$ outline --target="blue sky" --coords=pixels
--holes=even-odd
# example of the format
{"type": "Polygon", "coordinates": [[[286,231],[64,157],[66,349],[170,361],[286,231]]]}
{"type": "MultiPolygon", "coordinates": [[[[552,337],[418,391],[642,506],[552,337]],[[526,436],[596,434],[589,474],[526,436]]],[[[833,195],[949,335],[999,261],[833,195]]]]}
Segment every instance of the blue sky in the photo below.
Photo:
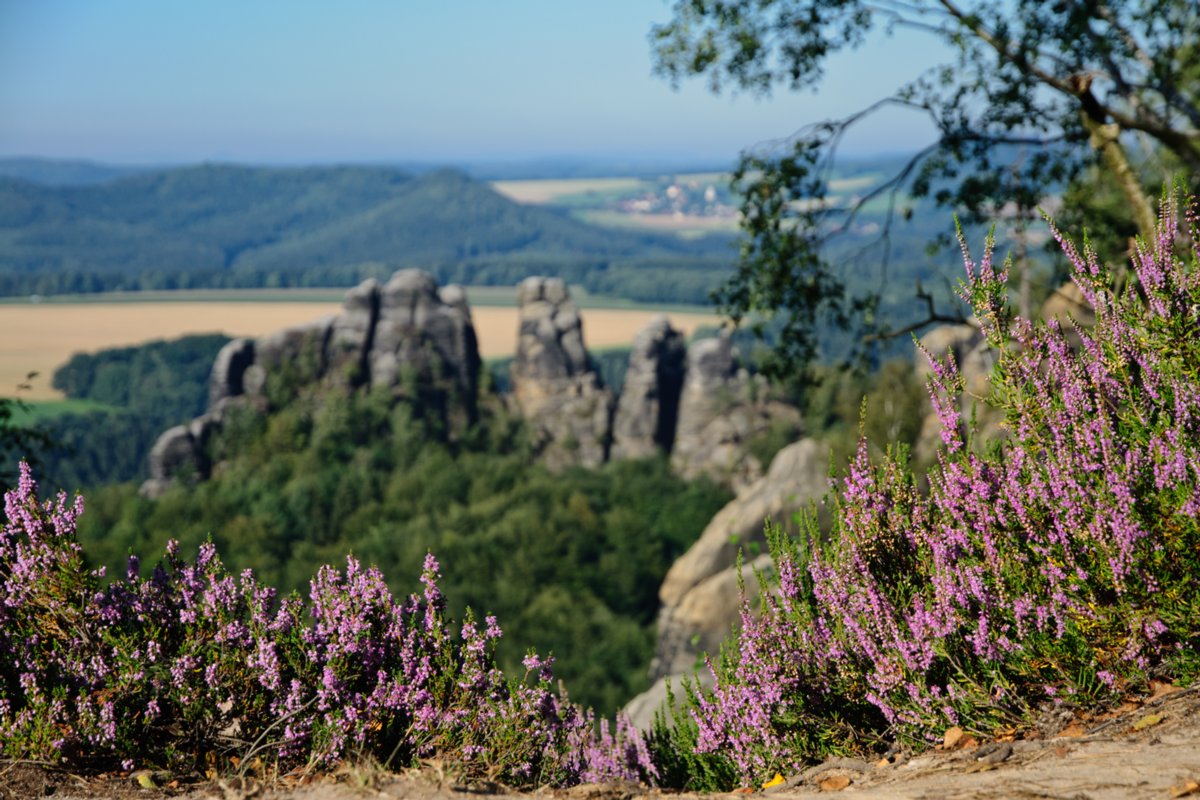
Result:
{"type": "MultiPolygon", "coordinates": [[[[919,34],[874,40],[869,48],[830,61],[827,79],[817,94],[777,92],[773,98],[714,96],[697,80],[676,91],[652,73],[648,35],[651,25],[671,17],[666,0],[194,0],[0,0],[0,156],[74,157],[128,163],[170,163],[218,160],[264,163],[427,161],[447,163],[554,158],[732,160],[742,147],[784,136],[809,122],[851,112],[917,75],[945,53],[919,34]]],[[[848,152],[865,153],[913,150],[929,140],[931,132],[922,118],[901,112],[881,117],[846,143],[848,152]]]]}

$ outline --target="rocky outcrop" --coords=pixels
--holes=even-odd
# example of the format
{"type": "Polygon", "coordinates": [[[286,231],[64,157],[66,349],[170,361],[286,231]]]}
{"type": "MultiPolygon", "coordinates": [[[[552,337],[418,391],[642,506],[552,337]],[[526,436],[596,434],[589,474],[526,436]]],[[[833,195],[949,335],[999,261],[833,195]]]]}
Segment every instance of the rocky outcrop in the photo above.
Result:
{"type": "Polygon", "coordinates": [[[354,388],[367,382],[370,377],[370,366],[368,360],[371,353],[380,311],[381,288],[379,283],[372,277],[346,293],[341,313],[334,319],[327,348],[329,382],[349,388],[354,388]]]}
{"type": "Polygon", "coordinates": [[[683,686],[685,679],[693,687],[711,688],[715,682],[711,672],[705,667],[692,673],[660,677],[652,683],[651,687],[632,698],[621,710],[621,714],[635,727],[643,731],[650,731],[653,727],[656,715],[661,713],[669,727],[674,725],[669,712],[669,704],[668,685],[675,698],[675,707],[679,707],[684,698],[683,686]]]}
{"type": "Polygon", "coordinates": [[[209,407],[214,406],[223,399],[242,395],[245,390],[243,379],[247,368],[254,362],[254,341],[246,338],[238,338],[227,343],[218,353],[211,372],[209,384],[209,407]]]}
{"type": "Polygon", "coordinates": [[[318,382],[326,375],[328,364],[328,345],[337,315],[328,315],[311,322],[277,331],[258,338],[254,344],[254,361],[243,376],[244,387],[248,395],[263,398],[271,405],[278,406],[290,401],[303,387],[318,382]]]}
{"type": "MultiPolygon", "coordinates": [[[[754,453],[763,434],[790,436],[800,429],[797,409],[771,400],[765,382],[741,369],[729,338],[706,339],[685,350],[683,336],[663,317],[655,318],[635,339],[619,409],[585,348],[581,318],[562,279],[531,277],[518,285],[519,325],[516,353],[511,365],[510,404],[521,413],[541,461],[554,470],[573,465],[598,466],[611,458],[641,458],[669,452],[674,470],[687,480],[704,474],[739,491],[761,476],[764,466],[754,453]]],[[[346,293],[341,312],[253,339],[235,339],[219,352],[210,377],[210,410],[192,438],[196,474],[206,478],[205,442],[221,427],[230,402],[266,411],[288,404],[300,394],[313,391],[386,390],[411,404],[416,416],[433,419],[453,438],[477,420],[480,359],[470,310],[461,286],[439,287],[431,275],[414,269],[396,272],[385,285],[370,279],[346,293]]],[[[147,487],[147,494],[159,493],[179,459],[167,459],[147,487]]],[[[186,453],[186,441],[173,440],[171,453],[186,453]]]]}
{"type": "Polygon", "coordinates": [[[480,361],[476,336],[465,296],[460,287],[446,287],[440,291],[432,276],[418,270],[405,270],[396,273],[382,291],[378,322],[369,351],[369,370],[371,387],[389,387],[396,396],[415,402],[419,411],[436,413],[451,431],[462,431],[476,419],[477,384],[480,361]]]}
{"type": "Polygon", "coordinates": [[[1081,290],[1072,280],[1051,293],[1044,303],[1041,310],[1041,319],[1048,322],[1056,321],[1060,324],[1065,337],[1069,345],[1076,351],[1083,346],[1079,331],[1093,328],[1096,322],[1095,312],[1085,299],[1081,290]]]}
{"type": "Polygon", "coordinates": [[[793,406],[771,400],[765,379],[750,376],[739,364],[737,352],[726,335],[693,343],[688,352],[686,374],[681,395],[675,441],[671,460],[674,471],[686,480],[704,475],[737,491],[746,487],[762,476],[765,466],[750,451],[756,437],[767,433],[774,425],[787,425],[798,431],[801,425],[800,413],[793,406]]]}
{"type": "Polygon", "coordinates": [[[793,513],[822,498],[830,490],[826,452],[815,440],[804,439],[780,450],[766,475],[746,488],[714,517],[690,549],[671,566],[658,593],[662,604],[658,622],[658,641],[651,669],[651,678],[688,672],[702,652],[715,653],[738,616],[735,564],[739,550],[762,550],[764,523],[768,519],[790,528],[793,513]]]}
{"type": "Polygon", "coordinates": [[[682,677],[697,677],[703,684],[712,678],[705,670],[695,671],[705,653],[716,656],[720,647],[740,621],[740,598],[736,565],[739,550],[756,554],[743,565],[742,577],[748,598],[758,593],[757,575],[771,570],[771,558],[765,551],[764,525],[767,519],[791,529],[793,513],[821,499],[830,489],[825,451],[815,440],[804,439],[781,450],[772,461],[767,474],[743,490],[713,518],[690,549],[672,565],[658,593],[662,604],[658,619],[656,652],[650,668],[651,688],[631,700],[623,710],[637,726],[646,729],[666,698],[666,680],[678,688],[682,677]]]}
{"type": "MultiPolygon", "coordinates": [[[[996,362],[996,351],[988,345],[975,322],[966,324],[942,326],[931,330],[920,340],[921,346],[914,355],[917,375],[924,381],[931,373],[927,354],[936,360],[943,360],[951,353],[963,378],[965,391],[962,396],[959,410],[964,420],[969,421],[974,414],[979,440],[986,441],[1001,435],[1002,412],[978,400],[989,395],[990,377],[996,362]]],[[[1047,298],[1040,311],[1040,320],[1060,324],[1069,346],[1077,349],[1083,345],[1078,330],[1085,330],[1095,325],[1095,314],[1074,282],[1067,282],[1047,298]]],[[[942,444],[940,421],[931,408],[924,420],[913,452],[917,464],[931,464],[942,444]]]]}
{"type": "Polygon", "coordinates": [[[584,346],[581,320],[562,279],[530,277],[518,285],[519,324],[517,350],[511,366],[511,389],[513,401],[529,426],[534,445],[544,463],[552,470],[572,465],[597,466],[607,460],[613,403],[612,394],[603,384],[584,346]]]}
{"type": "Polygon", "coordinates": [[[803,439],[780,450],[773,459],[766,475],[746,488],[716,514],[687,552],[674,563],[665,577],[659,593],[663,606],[668,608],[680,604],[685,594],[702,581],[733,565],[739,550],[753,543],[763,544],[764,520],[770,519],[787,527],[793,513],[822,498],[831,489],[827,454],[823,446],[814,439],[803,439]]]}
{"type": "Polygon", "coordinates": [[[462,288],[454,286],[439,288],[432,277],[415,269],[397,272],[385,287],[371,278],[346,293],[341,312],[257,338],[232,340],[220,351],[214,363],[209,386],[210,410],[187,425],[173,428],[161,435],[150,455],[151,478],[141,487],[144,496],[157,497],[178,477],[207,478],[210,470],[208,441],[221,428],[231,408],[246,404],[263,411],[286,403],[312,386],[349,391],[365,385],[390,389],[395,396],[411,402],[417,415],[437,418],[451,437],[466,429],[477,417],[477,385],[480,360],[470,312],[462,288]]]}
{"type": "Polygon", "coordinates": [[[748,557],[741,574],[747,596],[752,598],[759,592],[758,574],[767,574],[773,563],[764,549],[764,525],[767,519],[791,529],[793,513],[821,499],[830,489],[825,451],[815,440],[804,439],[781,450],[772,461],[767,474],[749,486],[715,516],[689,550],[672,565],[659,591],[661,605],[655,656],[650,667],[651,688],[631,700],[623,710],[636,726],[647,730],[666,700],[666,682],[678,689],[683,678],[696,679],[706,686],[712,678],[706,669],[697,669],[705,653],[715,656],[740,620],[741,607],[736,564],[739,550],[758,554],[748,557]]]}
{"type": "Polygon", "coordinates": [[[1088,329],[1096,323],[1095,310],[1089,305],[1082,292],[1073,281],[1069,281],[1050,294],[1041,308],[1041,318],[1048,321],[1052,319],[1056,319],[1065,326],[1069,326],[1073,323],[1088,329]]]}
{"type": "MultiPolygon", "coordinates": [[[[675,603],[661,609],[658,621],[658,636],[655,656],[650,668],[651,679],[668,676],[690,674],[706,653],[715,656],[740,619],[740,598],[735,554],[733,562],[702,578],[679,597],[675,603]]],[[[743,567],[743,577],[748,598],[757,596],[758,585],[755,573],[770,569],[772,562],[769,554],[761,553],[743,567]]]]}
{"type": "Polygon", "coordinates": [[[150,477],[141,487],[141,495],[152,499],[158,497],[176,480],[197,481],[207,476],[208,466],[204,451],[197,443],[191,432],[189,425],[178,425],[162,433],[149,453],[149,467],[150,477]]]}
{"type": "Polygon", "coordinates": [[[632,459],[650,457],[659,452],[669,453],[674,443],[680,398],[686,366],[686,347],[683,335],[671,326],[666,316],[661,315],[654,318],[635,338],[622,390],[614,418],[611,457],[615,459],[632,459]]]}

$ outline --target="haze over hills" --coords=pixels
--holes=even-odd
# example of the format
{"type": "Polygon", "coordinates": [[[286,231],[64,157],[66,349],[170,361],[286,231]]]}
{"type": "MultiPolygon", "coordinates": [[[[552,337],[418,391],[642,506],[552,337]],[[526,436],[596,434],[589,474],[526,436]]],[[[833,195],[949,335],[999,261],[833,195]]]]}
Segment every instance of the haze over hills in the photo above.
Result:
{"type": "MultiPolygon", "coordinates": [[[[660,175],[664,173],[707,173],[728,171],[733,165],[733,159],[711,160],[656,158],[610,158],[580,156],[576,157],[550,157],[518,160],[506,159],[457,161],[451,164],[443,161],[393,160],[344,164],[398,170],[415,175],[452,167],[477,180],[526,180],[592,178],[660,175]]],[[[187,166],[183,163],[131,164],[36,156],[0,156],[0,178],[14,178],[37,184],[57,186],[94,184],[126,176],[187,166]]],[[[288,169],[307,165],[299,163],[257,163],[244,165],[288,169]]]]}
{"type": "Polygon", "coordinates": [[[54,186],[86,185],[99,183],[153,169],[152,167],[103,163],[82,159],[56,159],[36,157],[9,157],[0,159],[0,178],[15,178],[33,183],[54,186]]]}
{"type": "Polygon", "coordinates": [[[518,204],[458,171],[446,169],[415,175],[397,168],[350,166],[283,168],[207,165],[146,171],[104,178],[104,166],[77,162],[24,164],[25,176],[41,175],[42,183],[11,177],[0,178],[0,293],[11,295],[123,289],[343,285],[402,266],[419,266],[431,270],[440,280],[479,284],[512,284],[532,272],[556,275],[599,292],[621,284],[624,295],[638,299],[702,302],[732,263],[732,253],[724,236],[689,242],[669,235],[603,229],[580,221],[559,210],[518,204]]]}
{"type": "MultiPolygon", "coordinates": [[[[385,278],[399,267],[427,269],[439,282],[511,287],[530,275],[554,276],[590,293],[655,303],[708,304],[711,291],[729,276],[736,260],[732,219],[721,228],[704,221],[695,232],[677,229],[690,213],[662,202],[691,179],[700,179],[699,195],[720,184],[718,205],[734,212],[738,202],[717,172],[684,174],[650,170],[622,175],[636,188],[616,191],[578,179],[572,196],[529,202],[522,195],[504,196],[479,177],[556,178],[600,174],[603,162],[476,163],[462,170],[413,165],[417,171],[384,165],[277,167],[213,164],[160,168],[25,158],[0,160],[0,297],[165,289],[348,287],[367,277],[385,278]],[[667,208],[656,219],[627,212],[638,203],[667,208]]],[[[889,228],[889,197],[874,198],[828,250],[854,296],[881,291],[880,313],[900,328],[925,308],[913,304],[918,282],[951,307],[954,257],[927,252],[929,240],[953,233],[953,216],[930,201],[898,196],[889,228]],[[890,266],[880,270],[885,252],[890,266]]],[[[905,161],[903,156],[883,155],[846,163],[830,176],[831,202],[847,203],[905,161]]],[[[833,329],[825,338],[831,342],[842,333],[833,329]]]]}

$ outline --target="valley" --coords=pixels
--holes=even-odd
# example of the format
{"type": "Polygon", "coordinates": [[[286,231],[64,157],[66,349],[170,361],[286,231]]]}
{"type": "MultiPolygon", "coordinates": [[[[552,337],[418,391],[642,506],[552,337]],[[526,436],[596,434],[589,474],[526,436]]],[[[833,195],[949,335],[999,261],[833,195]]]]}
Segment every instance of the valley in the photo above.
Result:
{"type": "MultiPolygon", "coordinates": [[[[134,346],[153,340],[172,339],[191,334],[210,333],[253,337],[307,322],[337,311],[344,291],[334,290],[262,290],[216,291],[134,294],[82,296],[76,302],[0,304],[0,396],[18,396],[31,401],[60,400],[63,394],[49,385],[52,372],[77,352],[93,353],[108,348],[134,346]],[[16,391],[31,371],[39,373],[24,390],[16,391]]],[[[640,305],[602,297],[580,302],[587,309],[587,333],[590,346],[599,349],[628,347],[636,334],[655,314],[668,312],[673,324],[690,335],[699,327],[718,325],[719,317],[702,307],[640,305]]],[[[517,312],[512,288],[469,288],[481,357],[488,359],[512,356],[516,342],[517,312]]]]}

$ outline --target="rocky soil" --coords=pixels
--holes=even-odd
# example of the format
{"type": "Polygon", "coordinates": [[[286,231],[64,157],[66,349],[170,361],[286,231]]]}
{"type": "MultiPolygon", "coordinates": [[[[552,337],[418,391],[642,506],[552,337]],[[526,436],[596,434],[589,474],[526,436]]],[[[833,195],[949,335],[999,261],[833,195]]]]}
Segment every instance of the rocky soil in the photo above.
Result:
{"type": "Polygon", "coordinates": [[[677,798],[681,800],[738,800],[747,794],[777,800],[833,793],[866,798],[1070,798],[1075,799],[1200,797],[1200,685],[1188,689],[1159,685],[1154,696],[1126,703],[1108,714],[1081,718],[1065,711],[1047,711],[1037,727],[998,741],[979,742],[968,733],[952,730],[941,747],[916,756],[896,753],[873,764],[854,759],[835,759],[788,777],[770,788],[747,788],[719,795],[670,792],[629,784],[584,785],[570,789],[519,793],[497,785],[462,785],[450,768],[432,762],[417,770],[396,774],[365,767],[344,767],[330,776],[286,776],[266,785],[254,779],[233,778],[197,784],[145,772],[85,777],[35,764],[0,762],[0,800],[54,796],[58,800],[93,800],[97,798],[215,800],[354,800],[358,798],[405,798],[409,800],[466,800],[480,795],[527,800],[538,797],[560,800],[640,800],[644,798],[677,798]],[[145,789],[139,781],[155,785],[145,789]]]}

